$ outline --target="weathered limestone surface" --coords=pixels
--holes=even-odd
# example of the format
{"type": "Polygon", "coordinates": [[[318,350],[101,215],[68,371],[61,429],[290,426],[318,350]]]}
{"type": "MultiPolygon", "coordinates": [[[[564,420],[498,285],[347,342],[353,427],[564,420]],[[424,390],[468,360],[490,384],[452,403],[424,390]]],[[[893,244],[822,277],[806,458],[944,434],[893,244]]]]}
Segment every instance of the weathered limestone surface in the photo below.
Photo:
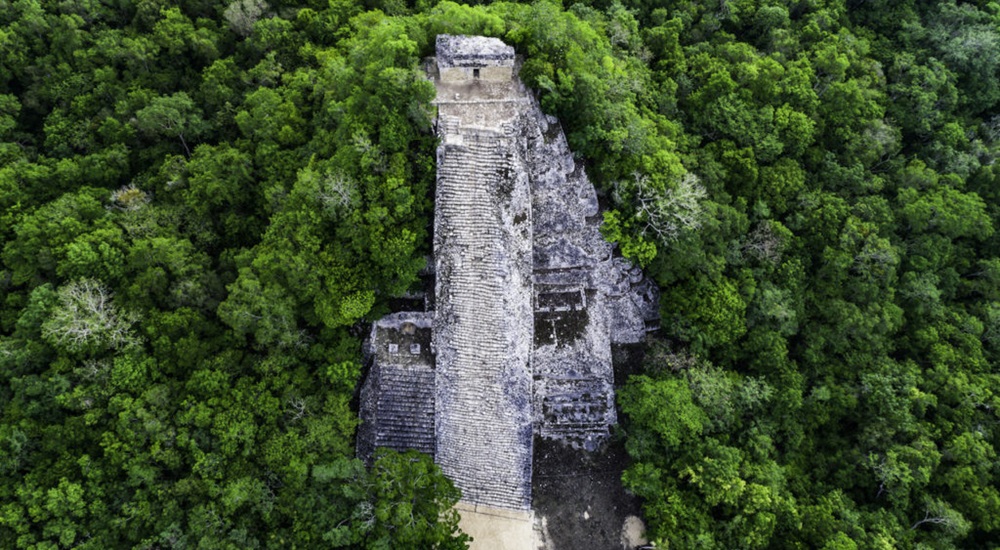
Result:
{"type": "MultiPolygon", "coordinates": [[[[514,109],[499,109],[489,121],[480,120],[467,104],[450,105],[442,100],[438,106],[445,136],[439,151],[435,217],[436,303],[434,338],[437,353],[436,404],[437,463],[462,490],[465,501],[505,508],[530,508],[530,494],[532,434],[530,357],[531,347],[531,285],[530,194],[527,178],[517,176],[513,139],[503,133],[506,115],[517,115],[514,109]]],[[[465,86],[438,85],[439,98],[452,93],[474,93],[465,86]]]]}
{"type": "Polygon", "coordinates": [[[370,340],[373,344],[371,351],[374,358],[372,370],[362,390],[360,411],[362,421],[358,437],[358,454],[369,458],[377,447],[384,447],[400,450],[414,449],[434,456],[436,441],[434,431],[434,358],[431,348],[432,313],[403,312],[387,316],[373,324],[370,340]]]}
{"type": "Polygon", "coordinates": [[[475,80],[488,81],[511,81],[515,61],[514,50],[496,38],[440,35],[436,38],[436,62],[439,73],[438,78],[440,82],[466,82],[475,80]]]}
{"type": "Polygon", "coordinates": [[[463,502],[502,509],[530,510],[533,435],[592,449],[607,437],[615,419],[611,344],[640,342],[658,317],[656,288],[601,238],[598,198],[555,119],[544,115],[534,97],[517,78],[513,50],[495,38],[438,36],[438,59],[429,71],[437,89],[439,150],[434,233],[435,312],[396,314],[377,322],[372,332],[373,367],[363,390],[359,454],[368,457],[375,447],[413,448],[429,453],[463,492],[463,502]],[[398,352],[418,339],[423,347],[411,356],[398,352]]]}
{"type": "Polygon", "coordinates": [[[559,439],[593,450],[609,433],[609,427],[616,423],[607,302],[599,284],[612,258],[613,247],[599,233],[598,203],[595,191],[569,150],[565,137],[555,120],[544,115],[533,102],[523,128],[533,191],[532,209],[534,216],[535,348],[532,360],[536,388],[534,396],[537,432],[543,437],[559,439]]]}

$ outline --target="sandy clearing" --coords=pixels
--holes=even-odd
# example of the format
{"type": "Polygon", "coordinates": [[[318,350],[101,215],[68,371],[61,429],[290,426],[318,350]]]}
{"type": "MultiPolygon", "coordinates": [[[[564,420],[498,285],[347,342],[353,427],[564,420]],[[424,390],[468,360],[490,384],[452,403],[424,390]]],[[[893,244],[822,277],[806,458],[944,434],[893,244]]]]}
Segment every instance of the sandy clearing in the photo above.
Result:
{"type": "Polygon", "coordinates": [[[530,511],[516,511],[460,502],[455,508],[459,513],[461,518],[459,524],[462,531],[474,538],[469,550],[535,550],[538,546],[534,526],[534,513],[530,511]]]}

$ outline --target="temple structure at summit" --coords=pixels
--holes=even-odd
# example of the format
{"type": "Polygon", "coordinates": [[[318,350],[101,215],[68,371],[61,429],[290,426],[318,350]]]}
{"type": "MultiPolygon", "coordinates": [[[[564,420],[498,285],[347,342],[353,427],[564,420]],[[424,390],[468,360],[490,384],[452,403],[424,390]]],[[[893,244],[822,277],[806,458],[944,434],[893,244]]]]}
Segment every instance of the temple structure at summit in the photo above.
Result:
{"type": "Polygon", "coordinates": [[[542,113],[535,98],[518,79],[514,49],[493,38],[440,35],[437,39],[437,56],[429,71],[437,90],[437,178],[433,249],[434,290],[431,310],[395,313],[374,323],[370,340],[372,367],[362,390],[359,454],[368,458],[376,448],[413,449],[429,454],[462,491],[464,502],[500,509],[530,510],[532,451],[535,436],[559,440],[584,449],[598,448],[616,422],[611,344],[640,342],[658,318],[656,287],[643,278],[641,271],[614,254],[614,247],[599,234],[600,214],[595,190],[571,152],[557,120],[542,113]]]}

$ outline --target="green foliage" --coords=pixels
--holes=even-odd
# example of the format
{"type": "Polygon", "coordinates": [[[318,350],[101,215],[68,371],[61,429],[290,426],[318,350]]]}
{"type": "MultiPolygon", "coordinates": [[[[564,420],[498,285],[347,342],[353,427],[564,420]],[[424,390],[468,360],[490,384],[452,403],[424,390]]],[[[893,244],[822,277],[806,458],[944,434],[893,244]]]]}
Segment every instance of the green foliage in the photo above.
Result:
{"type": "Polygon", "coordinates": [[[429,249],[435,142],[431,132],[433,87],[419,72],[439,32],[502,37],[524,57],[521,75],[563,125],[606,204],[603,232],[662,287],[662,328],[639,373],[620,392],[626,446],[633,458],[624,484],[642,498],[651,533],[662,545],[683,548],[990,548],[1000,531],[997,459],[1000,336],[998,151],[998,8],[986,2],[707,1],[459,4],[454,2],[97,2],[0,1],[0,512],[0,547],[459,548],[467,544],[449,511],[458,494],[424,456],[385,454],[369,469],[350,457],[357,418],[350,405],[360,372],[360,326],[387,311],[390,298],[414,288],[429,249]]]}
{"type": "Polygon", "coordinates": [[[625,487],[647,500],[646,513],[652,524],[651,536],[664,546],[761,548],[770,546],[777,530],[797,523],[795,500],[784,485],[781,468],[775,461],[776,451],[767,424],[753,419],[765,411],[773,396],[773,389],[763,380],[744,377],[662,348],[655,348],[649,366],[660,372],[654,376],[634,376],[620,395],[623,410],[631,420],[626,446],[635,461],[622,476],[625,487]]]}
{"type": "Polygon", "coordinates": [[[976,443],[967,456],[986,457],[998,444],[993,410],[971,405],[992,400],[998,386],[989,366],[996,359],[992,285],[996,214],[992,170],[997,148],[990,111],[995,104],[995,5],[963,3],[824,2],[792,6],[752,2],[687,2],[658,7],[635,1],[653,82],[665,82],[668,95],[648,107],[675,119],[691,137],[674,140],[674,150],[707,190],[700,229],[658,249],[653,259],[631,246],[644,227],[640,195],[623,193],[606,220],[606,234],[643,263],[664,288],[662,343],[677,351],[649,350],[643,375],[633,377],[620,394],[628,449],[634,460],[623,481],[643,498],[653,537],[669,547],[868,548],[989,548],[998,531],[986,517],[994,507],[995,472],[976,477],[948,451],[953,442],[976,443]],[[961,400],[959,386],[977,396],[961,400]],[[959,490],[954,475],[968,475],[959,490]]]}
{"type": "Polygon", "coordinates": [[[248,1],[227,6],[124,2],[113,6],[16,2],[0,10],[0,359],[0,548],[124,547],[283,548],[465,548],[453,507],[459,493],[426,456],[386,454],[368,468],[352,457],[357,417],[350,404],[361,372],[360,341],[349,328],[384,311],[389,298],[410,289],[424,264],[435,141],[429,132],[433,87],[418,73],[419,47],[406,35],[408,23],[346,5],[317,5],[312,12],[248,1]]]}
{"type": "Polygon", "coordinates": [[[198,109],[188,95],[184,92],[179,92],[170,96],[154,98],[148,105],[135,113],[136,120],[135,125],[139,131],[151,137],[167,137],[179,139],[186,153],[190,155],[190,150],[185,135],[190,139],[197,137],[203,130],[204,123],[198,109]]]}

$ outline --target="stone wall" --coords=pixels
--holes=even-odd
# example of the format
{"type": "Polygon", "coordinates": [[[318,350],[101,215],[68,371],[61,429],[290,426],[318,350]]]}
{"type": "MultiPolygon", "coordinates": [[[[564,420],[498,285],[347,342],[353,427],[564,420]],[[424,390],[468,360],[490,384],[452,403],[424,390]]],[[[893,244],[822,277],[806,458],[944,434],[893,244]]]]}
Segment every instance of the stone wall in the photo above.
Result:
{"type": "Polygon", "coordinates": [[[440,79],[445,82],[454,83],[465,83],[477,80],[488,81],[508,81],[512,79],[513,74],[512,67],[497,67],[486,66],[482,67],[457,67],[439,68],[440,79]]]}

